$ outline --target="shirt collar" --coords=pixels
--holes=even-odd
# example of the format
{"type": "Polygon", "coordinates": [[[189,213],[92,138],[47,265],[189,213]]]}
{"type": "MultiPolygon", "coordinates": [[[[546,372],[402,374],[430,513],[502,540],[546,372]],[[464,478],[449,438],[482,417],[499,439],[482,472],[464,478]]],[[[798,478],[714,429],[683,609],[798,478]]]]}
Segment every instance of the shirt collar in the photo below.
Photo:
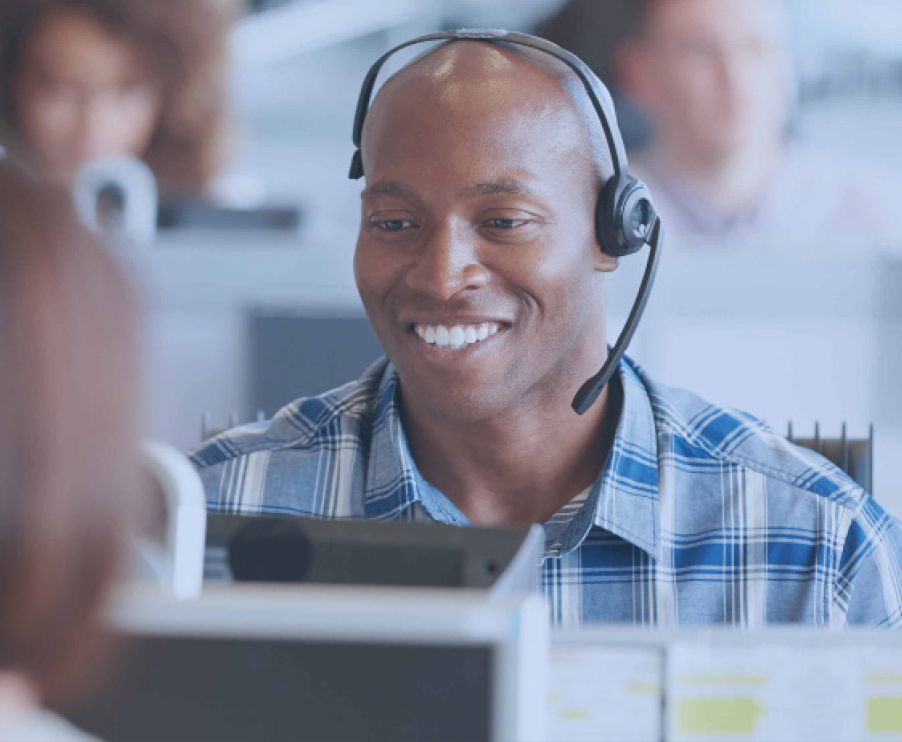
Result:
{"type": "Polygon", "coordinates": [[[399,406],[400,392],[397,373],[391,363],[385,362],[377,392],[373,419],[370,426],[371,435],[364,497],[365,501],[364,514],[367,519],[394,519],[415,502],[420,502],[423,480],[413,461],[401,422],[399,406]]]}
{"type": "Polygon", "coordinates": [[[398,375],[392,364],[386,363],[378,389],[365,492],[365,518],[394,520],[415,503],[419,502],[431,518],[439,522],[454,525],[470,525],[469,520],[451,501],[423,478],[413,460],[401,420],[399,403],[400,395],[398,375]]]}
{"type": "Polygon", "coordinates": [[[659,480],[656,425],[650,398],[637,366],[632,360],[625,358],[620,362],[619,373],[623,391],[623,405],[613,447],[601,475],[593,512],[593,524],[606,529],[645,550],[654,558],[658,558],[659,536],[659,480]]]}
{"type": "Polygon", "coordinates": [[[583,504],[573,515],[569,523],[547,551],[551,554],[567,554],[582,544],[593,526],[603,528],[645,551],[653,558],[658,559],[659,537],[659,516],[657,442],[655,421],[648,393],[636,365],[630,359],[624,359],[619,366],[618,375],[623,391],[622,407],[613,445],[606,462],[583,504]]]}
{"type": "MultiPolygon", "coordinates": [[[[657,557],[659,538],[658,470],[655,422],[648,393],[639,375],[638,366],[625,358],[618,367],[623,390],[623,405],[613,447],[606,464],[592,488],[585,505],[574,517],[561,542],[562,552],[579,547],[592,525],[604,528],[657,557]]],[[[416,502],[420,502],[428,514],[437,521],[457,525],[466,525],[470,522],[445,496],[423,479],[412,458],[400,417],[400,392],[397,373],[391,363],[386,363],[378,389],[372,429],[365,495],[365,518],[392,520],[416,502]]]]}

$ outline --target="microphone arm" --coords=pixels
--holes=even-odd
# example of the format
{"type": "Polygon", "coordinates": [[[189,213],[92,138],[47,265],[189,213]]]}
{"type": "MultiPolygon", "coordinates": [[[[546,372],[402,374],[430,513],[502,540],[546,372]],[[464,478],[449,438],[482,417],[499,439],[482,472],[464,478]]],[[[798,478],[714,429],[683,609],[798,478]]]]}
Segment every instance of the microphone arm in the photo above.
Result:
{"type": "Polygon", "coordinates": [[[664,240],[663,229],[660,218],[656,218],[649,242],[650,252],[638,295],[622,331],[601,370],[583,384],[575,396],[571,406],[578,415],[584,414],[596,400],[615,372],[637,328],[646,307],[655,280],[664,240]]]}

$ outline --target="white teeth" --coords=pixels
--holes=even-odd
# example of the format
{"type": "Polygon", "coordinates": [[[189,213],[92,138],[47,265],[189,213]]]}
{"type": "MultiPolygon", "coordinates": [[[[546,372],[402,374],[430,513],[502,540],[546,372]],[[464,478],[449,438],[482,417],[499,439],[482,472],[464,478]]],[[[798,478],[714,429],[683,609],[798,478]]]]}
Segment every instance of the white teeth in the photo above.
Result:
{"type": "Polygon", "coordinates": [[[449,335],[449,344],[454,347],[457,347],[465,344],[465,333],[463,327],[458,325],[451,328],[449,335]]]}
{"type": "Polygon", "coordinates": [[[435,326],[418,324],[414,324],[414,330],[423,341],[441,348],[449,347],[455,349],[485,340],[498,332],[501,326],[497,323],[490,322],[476,325],[459,325],[447,326],[439,325],[435,326]]]}

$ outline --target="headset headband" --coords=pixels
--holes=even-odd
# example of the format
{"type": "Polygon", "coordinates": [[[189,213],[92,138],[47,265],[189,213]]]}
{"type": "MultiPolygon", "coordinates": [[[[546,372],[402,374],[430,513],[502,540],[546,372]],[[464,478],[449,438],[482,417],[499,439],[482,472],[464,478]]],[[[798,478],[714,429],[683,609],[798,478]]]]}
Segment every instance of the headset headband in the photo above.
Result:
{"type": "Polygon", "coordinates": [[[607,144],[611,154],[615,180],[620,180],[628,170],[628,161],[623,142],[616,124],[616,115],[610,95],[587,65],[572,53],[549,41],[525,34],[505,31],[460,30],[426,35],[405,42],[388,51],[373,64],[363,82],[354,121],[353,140],[356,150],[349,177],[358,180],[363,174],[362,162],[360,153],[363,129],[378,75],[387,60],[399,51],[412,46],[435,41],[462,40],[477,40],[508,43],[541,51],[561,61],[575,73],[582,83],[602,124],[607,144]]]}

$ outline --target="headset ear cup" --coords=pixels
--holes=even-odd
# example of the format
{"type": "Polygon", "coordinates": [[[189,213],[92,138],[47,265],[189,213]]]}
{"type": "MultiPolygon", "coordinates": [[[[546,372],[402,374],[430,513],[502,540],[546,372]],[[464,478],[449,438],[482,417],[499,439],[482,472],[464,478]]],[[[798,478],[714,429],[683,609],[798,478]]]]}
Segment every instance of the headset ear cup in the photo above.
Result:
{"type": "Polygon", "coordinates": [[[614,227],[614,221],[616,209],[617,191],[617,183],[615,178],[611,178],[603,186],[597,203],[595,220],[596,226],[596,236],[601,249],[605,253],[616,257],[620,256],[617,233],[614,227]]]}
{"type": "Polygon", "coordinates": [[[616,212],[618,239],[622,255],[632,254],[640,250],[648,243],[657,218],[648,189],[642,181],[629,177],[626,186],[618,197],[616,212]]]}
{"type": "Polygon", "coordinates": [[[599,242],[604,252],[616,257],[622,257],[635,253],[646,244],[656,219],[656,215],[647,187],[640,181],[628,176],[625,180],[617,181],[612,178],[603,188],[600,196],[596,214],[596,229],[599,242]]]}

